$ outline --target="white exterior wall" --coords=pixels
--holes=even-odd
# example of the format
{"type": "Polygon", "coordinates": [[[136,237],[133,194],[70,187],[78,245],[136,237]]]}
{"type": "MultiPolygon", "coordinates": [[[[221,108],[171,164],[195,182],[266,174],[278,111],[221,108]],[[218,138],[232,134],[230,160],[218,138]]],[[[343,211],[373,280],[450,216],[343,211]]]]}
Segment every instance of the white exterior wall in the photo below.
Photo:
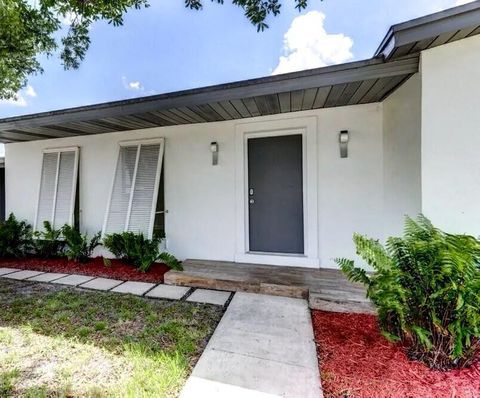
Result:
{"type": "Polygon", "coordinates": [[[318,180],[319,210],[320,264],[325,267],[336,268],[333,259],[339,257],[356,258],[354,245],[352,241],[353,233],[357,232],[381,239],[383,238],[383,131],[382,127],[383,111],[381,103],[365,106],[325,109],[318,120],[319,137],[318,142],[319,153],[318,157],[319,171],[318,180]],[[348,158],[344,159],[340,158],[338,135],[341,130],[348,130],[350,134],[350,141],[348,145],[348,158]]]}
{"type": "MultiPolygon", "coordinates": [[[[477,207],[480,189],[480,35],[421,52],[421,73],[414,76],[382,103],[318,110],[225,122],[167,127],[6,145],[6,210],[33,223],[37,204],[43,149],[80,146],[80,229],[91,234],[102,228],[120,141],[145,138],[166,137],[164,166],[167,249],[181,259],[193,258],[232,261],[239,260],[239,247],[243,209],[238,206],[239,190],[243,190],[239,171],[242,167],[241,134],[251,131],[275,131],[286,128],[305,128],[310,145],[305,149],[309,159],[307,176],[309,213],[316,214],[314,222],[309,222],[310,233],[309,251],[319,257],[308,266],[336,267],[333,259],[337,257],[356,257],[351,234],[358,232],[380,239],[401,233],[405,214],[414,216],[421,211],[440,227],[452,232],[480,235],[480,212],[477,207]],[[349,155],[346,160],[339,157],[338,133],[342,130],[350,131],[349,155]],[[212,166],[210,147],[212,141],[219,142],[219,166],[212,166]]],[[[291,264],[303,265],[300,260],[291,264]]]]}
{"type": "Polygon", "coordinates": [[[417,216],[421,211],[421,77],[419,73],[412,77],[384,101],[384,209],[385,235],[389,236],[402,234],[406,215],[413,217],[417,216]]]}
{"type": "Polygon", "coordinates": [[[91,234],[102,228],[117,155],[119,141],[146,138],[165,137],[164,173],[165,179],[166,229],[168,250],[181,259],[192,258],[234,261],[236,253],[236,233],[235,132],[239,124],[260,122],[275,129],[282,120],[316,119],[317,149],[316,158],[318,195],[316,201],[318,213],[318,263],[323,267],[336,267],[333,258],[345,256],[351,257],[355,254],[351,235],[358,231],[382,239],[384,231],[384,204],[383,110],[381,104],[370,104],[232,121],[169,127],[12,144],[6,145],[6,210],[33,223],[38,195],[43,149],[50,148],[80,146],[80,229],[91,234]],[[346,129],[350,131],[349,158],[341,159],[339,155],[338,133],[346,129]],[[212,141],[219,142],[219,166],[212,166],[210,147],[212,141]]]}
{"type": "Polygon", "coordinates": [[[438,226],[451,232],[472,234],[476,236],[480,235],[480,210],[479,206],[480,188],[480,35],[469,38],[423,52],[421,60],[422,80],[422,205],[423,213],[438,226]]]}
{"type": "Polygon", "coordinates": [[[118,153],[119,141],[159,137],[165,137],[164,170],[165,196],[165,207],[169,212],[165,218],[168,240],[167,245],[169,250],[182,258],[231,259],[234,248],[233,223],[234,184],[233,177],[233,128],[226,123],[213,123],[209,125],[187,126],[149,129],[6,145],[6,192],[6,210],[33,223],[39,188],[43,149],[74,146],[80,147],[79,184],[81,230],[92,234],[102,229],[118,153]],[[210,141],[218,141],[220,148],[219,159],[220,167],[211,167],[210,141]]]}

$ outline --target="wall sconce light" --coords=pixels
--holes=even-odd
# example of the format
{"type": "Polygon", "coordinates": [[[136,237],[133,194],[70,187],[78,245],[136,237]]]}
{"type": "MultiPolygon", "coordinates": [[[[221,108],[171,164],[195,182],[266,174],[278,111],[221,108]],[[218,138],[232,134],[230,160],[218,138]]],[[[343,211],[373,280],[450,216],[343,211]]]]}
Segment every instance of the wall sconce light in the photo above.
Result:
{"type": "Polygon", "coordinates": [[[217,165],[218,163],[218,143],[216,142],[211,142],[210,147],[212,155],[212,165],[217,165]]]}
{"type": "Polygon", "coordinates": [[[340,156],[342,158],[348,158],[348,150],[349,134],[348,130],[344,130],[340,132],[339,136],[340,156]]]}

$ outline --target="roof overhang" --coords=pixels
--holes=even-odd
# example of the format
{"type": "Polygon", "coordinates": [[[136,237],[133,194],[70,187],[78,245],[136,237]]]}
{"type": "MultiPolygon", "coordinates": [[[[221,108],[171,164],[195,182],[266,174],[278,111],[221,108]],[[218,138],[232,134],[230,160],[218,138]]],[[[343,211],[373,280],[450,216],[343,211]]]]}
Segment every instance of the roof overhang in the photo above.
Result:
{"type": "Polygon", "coordinates": [[[4,142],[22,141],[127,130],[192,123],[201,123],[237,119],[311,109],[378,102],[382,100],[407,78],[418,71],[419,63],[418,55],[413,55],[387,63],[382,58],[378,58],[292,73],[152,96],[105,103],[17,117],[0,119],[0,139],[4,142]]]}
{"type": "Polygon", "coordinates": [[[376,51],[375,56],[383,56],[387,59],[391,59],[422,51],[427,49],[475,35],[480,33],[480,0],[479,0],[419,18],[392,26],[376,51]]]}

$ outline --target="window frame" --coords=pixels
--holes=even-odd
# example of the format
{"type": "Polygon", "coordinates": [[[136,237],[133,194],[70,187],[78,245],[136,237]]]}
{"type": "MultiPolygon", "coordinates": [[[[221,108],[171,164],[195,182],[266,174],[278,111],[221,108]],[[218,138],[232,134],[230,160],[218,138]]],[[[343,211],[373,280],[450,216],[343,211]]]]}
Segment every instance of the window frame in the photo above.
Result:
{"type": "Polygon", "coordinates": [[[121,150],[125,147],[137,147],[137,150],[135,162],[135,167],[133,171],[132,183],[127,211],[125,217],[124,230],[118,232],[128,232],[134,194],[135,190],[137,173],[141,150],[141,146],[152,145],[160,145],[155,179],[155,183],[150,213],[150,217],[148,223],[148,229],[147,238],[152,240],[154,227],[157,199],[158,201],[159,186],[163,164],[165,147],[165,137],[157,137],[159,138],[128,140],[118,142],[117,155],[113,172],[107,205],[102,230],[102,237],[105,237],[106,233],[108,220],[111,207],[116,175],[119,164],[121,150]]]}
{"type": "Polygon", "coordinates": [[[80,149],[78,146],[70,147],[47,148],[42,151],[42,164],[40,170],[40,179],[38,187],[37,203],[36,207],[34,225],[34,231],[38,231],[38,215],[40,206],[41,194],[43,179],[42,180],[44,155],[48,153],[57,153],[57,161],[55,179],[55,188],[52,206],[52,212],[49,220],[42,220],[42,226],[44,221],[49,221],[54,228],[55,226],[55,214],[58,190],[58,184],[60,169],[60,157],[62,152],[74,152],[75,154],[72,189],[70,201],[70,208],[68,225],[74,226],[74,215],[76,203],[77,189],[78,181],[79,159],[80,149]]]}

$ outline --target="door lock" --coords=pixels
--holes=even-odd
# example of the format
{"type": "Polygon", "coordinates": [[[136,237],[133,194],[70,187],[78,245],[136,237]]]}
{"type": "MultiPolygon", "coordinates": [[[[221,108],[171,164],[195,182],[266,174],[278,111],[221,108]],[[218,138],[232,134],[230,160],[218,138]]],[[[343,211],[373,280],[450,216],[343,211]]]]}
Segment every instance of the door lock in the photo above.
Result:
{"type": "Polygon", "coordinates": [[[249,195],[252,196],[254,195],[254,190],[255,189],[251,188],[249,190],[249,195]]]}
{"type": "Polygon", "coordinates": [[[255,200],[254,199],[250,199],[249,202],[250,204],[254,204],[255,202],[255,200]]]}

